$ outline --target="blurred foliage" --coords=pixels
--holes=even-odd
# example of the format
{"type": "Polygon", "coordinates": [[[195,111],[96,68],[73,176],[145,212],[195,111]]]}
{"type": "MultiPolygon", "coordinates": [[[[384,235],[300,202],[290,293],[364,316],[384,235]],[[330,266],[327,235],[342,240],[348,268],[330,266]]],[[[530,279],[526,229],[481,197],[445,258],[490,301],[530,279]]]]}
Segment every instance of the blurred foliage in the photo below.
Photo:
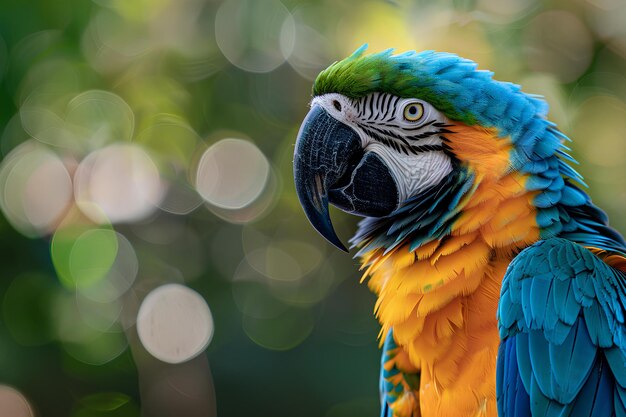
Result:
{"type": "MultiPolygon", "coordinates": [[[[372,315],[374,297],[358,282],[357,261],[331,248],[307,225],[292,187],[291,165],[294,139],[310,98],[310,86],[318,71],[368,41],[373,51],[389,48],[447,50],[477,61],[481,68],[494,71],[498,79],[520,83],[527,92],[544,95],[551,106],[551,118],[574,140],[573,149],[596,202],[610,213],[614,227],[626,232],[622,207],[626,206],[626,4],[621,0],[399,0],[395,1],[311,0],[59,0],[26,0],[0,3],[0,218],[0,246],[4,269],[0,285],[0,407],[16,406],[20,413],[50,416],[210,416],[235,416],[248,415],[345,417],[377,414],[378,327],[372,315]],[[152,339],[137,337],[136,320],[143,299],[154,289],[170,283],[185,284],[203,297],[211,310],[166,310],[177,303],[161,303],[158,317],[170,317],[170,327],[151,324],[152,339]],[[196,320],[207,328],[208,348],[192,348],[194,334],[177,354],[190,360],[179,364],[161,362],[150,354],[165,348],[175,321],[196,320]]],[[[356,219],[334,212],[338,233],[346,239],[354,231],[356,219]]]]}

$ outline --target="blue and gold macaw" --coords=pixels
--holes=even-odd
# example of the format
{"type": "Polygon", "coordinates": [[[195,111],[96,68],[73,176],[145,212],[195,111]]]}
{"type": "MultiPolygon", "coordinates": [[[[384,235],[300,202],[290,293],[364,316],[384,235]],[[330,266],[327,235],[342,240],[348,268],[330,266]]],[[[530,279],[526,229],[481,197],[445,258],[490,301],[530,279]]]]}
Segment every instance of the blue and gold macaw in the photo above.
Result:
{"type": "Polygon", "coordinates": [[[370,288],[379,296],[375,308],[384,342],[380,385],[383,417],[466,417],[489,416],[514,417],[591,417],[626,416],[626,242],[608,225],[606,216],[580,188],[584,180],[572,169],[565,136],[547,117],[548,106],[541,98],[523,93],[517,85],[493,80],[490,72],[477,70],[475,63],[452,54],[432,52],[394,54],[390,51],[367,55],[364,47],[322,72],[314,83],[311,108],[301,127],[296,144],[294,161],[295,187],[305,212],[314,227],[333,244],[346,250],[332,228],[328,203],[364,218],[354,239],[370,288]]]}

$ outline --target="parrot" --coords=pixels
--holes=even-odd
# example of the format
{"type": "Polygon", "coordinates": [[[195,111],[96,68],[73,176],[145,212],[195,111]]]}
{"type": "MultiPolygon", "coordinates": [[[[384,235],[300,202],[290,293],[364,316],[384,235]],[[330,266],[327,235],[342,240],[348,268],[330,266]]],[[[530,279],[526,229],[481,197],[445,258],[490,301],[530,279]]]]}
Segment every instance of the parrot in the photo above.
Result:
{"type": "Polygon", "coordinates": [[[452,53],[431,51],[397,53],[392,49],[368,54],[366,45],[321,71],[313,83],[311,105],[297,133],[293,163],[295,191],[310,225],[337,248],[348,251],[333,228],[328,205],[362,218],[350,243],[360,262],[364,280],[376,296],[374,311],[382,329],[379,336],[382,353],[379,387],[382,417],[626,417],[626,241],[608,222],[608,216],[589,199],[583,177],[575,170],[568,137],[548,117],[548,105],[542,96],[524,93],[519,85],[494,79],[494,73],[477,67],[476,63],[452,53]]]}

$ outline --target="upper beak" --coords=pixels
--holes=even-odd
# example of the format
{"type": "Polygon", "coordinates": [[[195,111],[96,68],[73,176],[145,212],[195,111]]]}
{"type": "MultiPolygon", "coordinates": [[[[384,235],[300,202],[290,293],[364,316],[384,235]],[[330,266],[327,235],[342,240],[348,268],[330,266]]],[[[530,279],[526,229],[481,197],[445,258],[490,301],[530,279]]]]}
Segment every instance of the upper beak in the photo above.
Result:
{"type": "Polygon", "coordinates": [[[307,217],[316,230],[339,249],[347,252],[347,249],[338,237],[331,223],[328,206],[328,192],[346,173],[351,163],[355,160],[355,155],[359,160],[363,153],[360,138],[354,130],[330,116],[325,109],[318,105],[314,105],[307,115],[300,129],[295,146],[294,161],[294,175],[297,194],[307,217]]]}

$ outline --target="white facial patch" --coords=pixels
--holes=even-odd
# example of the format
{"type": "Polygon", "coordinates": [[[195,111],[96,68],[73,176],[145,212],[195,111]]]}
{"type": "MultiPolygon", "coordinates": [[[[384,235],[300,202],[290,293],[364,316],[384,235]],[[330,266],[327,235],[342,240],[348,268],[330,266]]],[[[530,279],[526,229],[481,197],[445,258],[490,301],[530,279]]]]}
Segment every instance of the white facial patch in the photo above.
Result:
{"type": "Polygon", "coordinates": [[[380,156],[381,158],[389,168],[398,188],[399,201],[405,201],[409,198],[418,194],[429,187],[437,184],[452,171],[452,166],[450,158],[442,152],[427,152],[416,155],[411,154],[407,155],[398,153],[389,148],[377,143],[373,143],[368,146],[367,150],[380,156]]]}
{"type": "Polygon", "coordinates": [[[453,170],[451,158],[443,151],[443,142],[441,135],[450,122],[444,115],[428,103],[422,100],[410,98],[403,98],[383,93],[373,93],[358,99],[352,99],[338,93],[330,93],[313,98],[311,105],[320,105],[334,118],[349,126],[359,134],[364,151],[377,153],[389,168],[398,188],[399,200],[402,202],[444,179],[453,170]]]}

